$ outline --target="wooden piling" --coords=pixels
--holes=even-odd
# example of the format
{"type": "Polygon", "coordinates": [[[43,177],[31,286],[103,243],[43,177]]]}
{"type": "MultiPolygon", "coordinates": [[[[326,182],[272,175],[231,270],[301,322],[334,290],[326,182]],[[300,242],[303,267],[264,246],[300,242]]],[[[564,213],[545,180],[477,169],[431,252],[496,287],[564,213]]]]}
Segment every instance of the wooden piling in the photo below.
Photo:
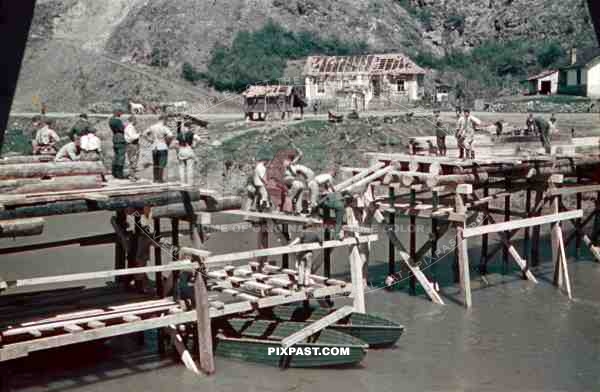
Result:
{"type": "MultiPolygon", "coordinates": [[[[163,297],[163,289],[162,272],[156,272],[155,277],[156,286],[157,294],[161,297],[163,297]]],[[[162,265],[162,250],[159,244],[155,242],[154,249],[154,261],[155,265],[162,265]]],[[[159,239],[161,235],[160,218],[153,218],[153,223],[155,238],[159,239]]]]}
{"type": "MultiPolygon", "coordinates": [[[[531,266],[535,267],[539,266],[540,260],[539,261],[540,249],[540,238],[541,230],[540,226],[535,226],[532,230],[531,256],[531,266]]],[[[544,196],[543,194],[543,190],[539,189],[536,189],[536,194],[535,205],[538,206],[542,201],[544,196]]],[[[534,212],[534,216],[539,216],[541,212],[541,209],[540,212],[534,212]]]]}
{"type": "MultiPolygon", "coordinates": [[[[122,269],[126,268],[126,252],[127,250],[123,244],[117,239],[115,242],[114,258],[115,260],[115,269],[122,269]]],[[[126,230],[127,226],[127,220],[125,210],[120,209],[116,211],[115,221],[118,227],[126,230]]],[[[126,277],[121,277],[116,279],[117,282],[123,282],[126,277]]]]}
{"type": "MultiPolygon", "coordinates": [[[[282,234],[286,239],[289,243],[290,238],[289,231],[289,227],[287,223],[283,223],[282,226],[282,234]]],[[[288,254],[284,254],[283,256],[282,254],[282,268],[289,268],[289,256],[288,254]]]]}
{"type": "MultiPolygon", "coordinates": [[[[416,216],[412,215],[409,218],[410,225],[409,226],[410,241],[409,242],[409,252],[411,260],[416,261],[416,225],[416,216]]],[[[412,273],[409,280],[410,288],[410,295],[416,295],[416,277],[412,273]]],[[[415,190],[411,189],[410,200],[411,206],[416,205],[416,194],[415,190]]]]}
{"type": "MultiPolygon", "coordinates": [[[[488,255],[489,249],[489,236],[487,233],[482,235],[482,243],[479,268],[479,274],[483,275],[487,274],[488,255]]],[[[489,205],[487,202],[484,206],[484,216],[482,224],[487,226],[489,219],[488,221],[489,209],[489,205]]],[[[489,196],[489,189],[486,185],[483,189],[483,197],[485,198],[489,196]]]]}
{"type": "MultiPolygon", "coordinates": [[[[510,203],[511,199],[510,195],[506,195],[504,199],[504,221],[506,222],[510,221],[511,217],[510,210],[510,203]]],[[[509,254],[508,250],[505,246],[503,249],[503,263],[502,272],[505,276],[509,271],[509,254]]],[[[510,233],[510,232],[506,230],[503,234],[507,239],[510,233]]],[[[510,188],[510,182],[506,181],[506,189],[510,188]]]]}
{"type": "MultiPolygon", "coordinates": [[[[531,263],[529,258],[527,256],[529,253],[530,230],[531,228],[527,227],[524,230],[524,234],[523,247],[522,254],[526,257],[527,267],[529,268],[531,263]]],[[[531,217],[531,190],[527,188],[526,192],[525,211],[527,218],[531,217]]]]}
{"type": "MultiPolygon", "coordinates": [[[[472,305],[470,279],[470,267],[468,253],[468,247],[467,240],[464,236],[465,223],[458,223],[456,226],[456,232],[457,244],[456,248],[458,255],[458,261],[461,291],[464,297],[464,304],[466,308],[470,308],[472,305]]],[[[461,195],[458,191],[455,196],[455,208],[457,213],[466,214],[466,209],[461,195]]]]}
{"type": "MultiPolygon", "coordinates": [[[[388,237],[388,274],[391,275],[395,274],[396,266],[395,252],[395,248],[393,243],[388,237]]],[[[392,212],[388,214],[388,220],[390,227],[395,228],[395,213],[392,212]]]]}
{"type": "MultiPolygon", "coordinates": [[[[323,250],[323,261],[324,259],[323,267],[324,265],[323,275],[330,279],[331,275],[331,257],[332,249],[328,248],[323,250]]],[[[330,241],[332,238],[332,230],[327,225],[324,230],[324,241],[330,241]]],[[[324,215],[327,216],[329,215],[324,215]]]]}
{"type": "MultiPolygon", "coordinates": [[[[582,238],[583,230],[582,223],[582,219],[580,218],[575,221],[576,228],[575,247],[576,248],[575,253],[575,259],[578,260],[581,254],[582,238]]],[[[582,193],[576,193],[576,209],[582,209],[582,193]]],[[[578,177],[578,181],[580,180],[578,177]]]]}

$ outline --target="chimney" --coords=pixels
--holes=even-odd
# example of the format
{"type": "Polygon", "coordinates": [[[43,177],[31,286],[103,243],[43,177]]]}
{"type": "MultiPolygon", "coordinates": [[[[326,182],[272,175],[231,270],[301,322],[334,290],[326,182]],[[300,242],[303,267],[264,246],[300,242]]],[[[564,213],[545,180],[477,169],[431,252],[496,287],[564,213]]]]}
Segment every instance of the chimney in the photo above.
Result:
{"type": "Polygon", "coordinates": [[[577,50],[576,48],[572,48],[570,51],[570,64],[573,65],[577,62],[577,50]]]}

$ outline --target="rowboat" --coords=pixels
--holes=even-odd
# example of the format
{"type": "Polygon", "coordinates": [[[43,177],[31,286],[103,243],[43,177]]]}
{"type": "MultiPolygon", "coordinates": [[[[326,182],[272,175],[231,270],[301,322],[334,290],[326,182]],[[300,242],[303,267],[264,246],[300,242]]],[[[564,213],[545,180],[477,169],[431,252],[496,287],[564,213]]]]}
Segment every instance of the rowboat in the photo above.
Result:
{"type": "Polygon", "coordinates": [[[282,343],[283,339],[303,329],[309,323],[295,322],[280,322],[269,320],[257,320],[249,318],[231,319],[221,325],[217,338],[215,350],[216,355],[272,366],[302,368],[357,365],[365,357],[368,345],[364,342],[349,335],[332,330],[326,329],[318,332],[304,341],[285,349],[282,343]]]}
{"type": "MultiPolygon", "coordinates": [[[[351,315],[328,327],[328,329],[346,333],[367,343],[372,348],[393,346],[404,332],[404,326],[383,318],[371,314],[353,313],[351,315]]],[[[335,311],[334,309],[315,307],[289,306],[278,306],[273,309],[273,315],[276,320],[304,322],[313,322],[335,311]]]]}

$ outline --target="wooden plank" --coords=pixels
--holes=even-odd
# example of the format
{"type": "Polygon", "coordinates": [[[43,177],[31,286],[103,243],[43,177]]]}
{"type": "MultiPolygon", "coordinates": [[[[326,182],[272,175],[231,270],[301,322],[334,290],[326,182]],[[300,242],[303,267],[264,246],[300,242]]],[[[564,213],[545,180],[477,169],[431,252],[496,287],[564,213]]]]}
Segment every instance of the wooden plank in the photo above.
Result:
{"type": "Polygon", "coordinates": [[[197,256],[203,258],[208,257],[211,253],[211,252],[204,250],[188,247],[183,247],[179,248],[179,253],[183,255],[190,255],[197,256]]]}
{"type": "Polygon", "coordinates": [[[237,210],[225,210],[218,213],[223,214],[241,216],[248,218],[255,218],[260,219],[271,220],[279,222],[294,223],[301,223],[322,224],[322,220],[318,219],[311,218],[299,216],[289,215],[281,213],[267,213],[251,211],[237,210]]]}
{"type": "Polygon", "coordinates": [[[0,348],[0,361],[3,361],[25,356],[33,352],[74,344],[128,334],[153,329],[165,327],[172,324],[178,324],[191,322],[195,321],[196,315],[194,311],[141,320],[136,322],[83,331],[76,333],[60,335],[6,345],[0,348]]]}
{"type": "Polygon", "coordinates": [[[128,314],[130,315],[126,315],[122,318],[124,322],[132,322],[141,320],[142,319],[138,316],[133,314],[128,314]]]}
{"type": "Polygon", "coordinates": [[[572,295],[571,286],[568,268],[564,242],[562,230],[559,225],[558,230],[558,237],[560,257],[560,266],[562,270],[563,282],[565,288],[569,299],[572,299],[572,295]]]}
{"type": "Polygon", "coordinates": [[[42,234],[45,224],[45,220],[42,218],[25,218],[27,219],[5,220],[0,221],[0,238],[18,237],[27,236],[33,236],[42,234]]]}
{"type": "Polygon", "coordinates": [[[575,194],[580,193],[592,192],[596,192],[600,191],[600,185],[585,185],[583,186],[566,186],[558,188],[549,189],[547,193],[548,196],[563,196],[575,194]]]}
{"type": "MultiPolygon", "coordinates": [[[[472,308],[472,302],[470,280],[470,268],[467,239],[464,233],[467,230],[464,224],[458,224],[456,227],[456,235],[458,260],[459,274],[459,280],[461,291],[464,297],[464,304],[466,308],[472,308]]],[[[462,199],[462,195],[457,192],[455,196],[455,206],[457,213],[466,213],[466,208],[462,199]]]]}
{"type": "Polygon", "coordinates": [[[354,308],[349,306],[345,306],[324,317],[315,322],[308,325],[299,331],[283,339],[281,343],[283,348],[288,348],[298,343],[303,341],[309,337],[333,324],[346,317],[354,312],[354,308]]]}
{"type": "Polygon", "coordinates": [[[68,325],[64,325],[63,329],[67,332],[72,333],[80,332],[84,330],[83,328],[75,324],[66,324],[68,325]]]}
{"type": "Polygon", "coordinates": [[[528,280],[533,282],[537,284],[538,282],[532,272],[528,269],[526,261],[522,259],[515,247],[511,245],[508,248],[508,252],[519,266],[524,273],[528,280]]]}
{"type": "Polygon", "coordinates": [[[464,232],[464,237],[468,238],[488,233],[492,233],[512,230],[520,228],[535,226],[567,220],[579,218],[583,216],[583,210],[575,210],[567,212],[551,214],[542,216],[511,221],[465,229],[464,232]]]}
{"type": "Polygon", "coordinates": [[[253,259],[259,257],[264,257],[309,251],[347,246],[351,246],[357,243],[365,243],[377,241],[379,235],[375,234],[371,234],[354,238],[346,238],[340,241],[336,240],[326,241],[322,244],[314,243],[301,244],[292,246],[285,246],[266,249],[262,249],[217,255],[212,255],[207,258],[205,263],[208,267],[223,266],[235,261],[253,259]]]}
{"type": "Polygon", "coordinates": [[[88,328],[93,329],[102,328],[106,326],[106,324],[100,321],[91,321],[86,324],[88,328]]]}
{"type": "Polygon", "coordinates": [[[170,263],[165,265],[130,268],[111,270],[83,273],[70,274],[35,278],[21,279],[13,281],[6,281],[8,288],[13,288],[38,285],[62,283],[74,281],[89,280],[106,278],[136,274],[145,273],[185,270],[190,270],[199,268],[199,264],[186,260],[170,263]]]}

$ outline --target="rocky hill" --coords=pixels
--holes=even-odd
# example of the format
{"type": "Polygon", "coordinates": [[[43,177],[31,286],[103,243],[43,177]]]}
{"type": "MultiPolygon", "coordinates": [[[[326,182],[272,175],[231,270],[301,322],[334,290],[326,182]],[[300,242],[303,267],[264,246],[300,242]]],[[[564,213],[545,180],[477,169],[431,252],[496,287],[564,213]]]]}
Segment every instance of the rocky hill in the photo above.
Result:
{"type": "Polygon", "coordinates": [[[487,39],[558,39],[567,47],[577,43],[593,42],[593,32],[584,0],[400,0],[399,0],[102,0],[38,0],[29,43],[13,109],[23,111],[37,109],[43,100],[52,111],[74,111],[88,108],[90,104],[128,98],[146,101],[201,100],[218,95],[205,85],[192,85],[181,78],[181,65],[187,61],[201,71],[206,67],[215,44],[228,45],[240,30],[255,30],[270,19],[292,31],[310,31],[325,37],[335,37],[347,41],[365,41],[371,51],[405,51],[411,53],[427,51],[440,55],[449,47],[468,49],[487,39]]]}

